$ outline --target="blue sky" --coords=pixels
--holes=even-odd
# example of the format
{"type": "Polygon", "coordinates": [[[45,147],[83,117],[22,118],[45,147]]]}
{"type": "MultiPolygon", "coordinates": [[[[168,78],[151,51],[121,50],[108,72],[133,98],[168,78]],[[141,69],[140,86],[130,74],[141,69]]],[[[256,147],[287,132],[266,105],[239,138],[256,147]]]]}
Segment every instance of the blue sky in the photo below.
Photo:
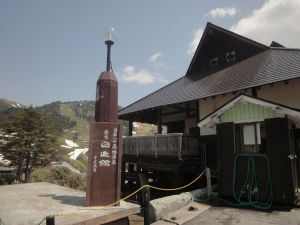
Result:
{"type": "Polygon", "coordinates": [[[119,79],[119,105],[125,106],[160,88],[184,75],[207,22],[211,22],[217,25],[254,39],[265,44],[275,40],[289,47],[300,47],[300,0],[254,0],[248,1],[232,0],[228,1],[172,0],[111,0],[107,1],[77,0],[29,0],[25,1],[9,0],[0,0],[0,98],[5,98],[29,105],[40,105],[56,101],[95,100],[96,82],[100,73],[106,69],[106,47],[101,38],[101,32],[106,27],[113,27],[117,30],[119,39],[112,49],[112,59],[113,69],[119,79]]]}

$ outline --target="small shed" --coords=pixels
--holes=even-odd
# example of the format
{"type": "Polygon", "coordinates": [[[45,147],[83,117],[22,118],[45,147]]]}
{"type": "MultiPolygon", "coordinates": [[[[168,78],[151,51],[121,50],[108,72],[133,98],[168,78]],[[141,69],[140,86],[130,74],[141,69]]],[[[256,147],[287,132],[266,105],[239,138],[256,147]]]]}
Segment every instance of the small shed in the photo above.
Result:
{"type": "Polygon", "coordinates": [[[296,130],[300,123],[300,111],[283,105],[246,95],[242,94],[231,100],[201,120],[198,124],[199,127],[206,127],[216,130],[217,138],[217,156],[220,169],[218,173],[218,192],[222,195],[233,195],[237,200],[256,198],[263,202],[272,201],[279,203],[291,205],[296,203],[299,198],[299,160],[297,157],[299,149],[295,146],[298,134],[296,130]]]}

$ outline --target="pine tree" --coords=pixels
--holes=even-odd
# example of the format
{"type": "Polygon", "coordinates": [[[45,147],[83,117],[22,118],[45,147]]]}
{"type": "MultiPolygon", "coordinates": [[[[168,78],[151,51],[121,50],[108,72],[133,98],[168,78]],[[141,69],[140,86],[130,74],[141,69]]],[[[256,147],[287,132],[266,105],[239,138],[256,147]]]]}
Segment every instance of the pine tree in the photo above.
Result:
{"type": "Polygon", "coordinates": [[[35,109],[30,107],[17,112],[11,119],[6,121],[1,124],[0,128],[2,132],[2,140],[0,143],[0,151],[4,156],[4,157],[12,162],[12,166],[15,166],[17,170],[17,181],[22,179],[23,170],[25,173],[25,182],[27,182],[33,167],[44,166],[50,162],[51,157],[58,153],[56,152],[57,142],[57,133],[53,127],[52,122],[35,109]]]}

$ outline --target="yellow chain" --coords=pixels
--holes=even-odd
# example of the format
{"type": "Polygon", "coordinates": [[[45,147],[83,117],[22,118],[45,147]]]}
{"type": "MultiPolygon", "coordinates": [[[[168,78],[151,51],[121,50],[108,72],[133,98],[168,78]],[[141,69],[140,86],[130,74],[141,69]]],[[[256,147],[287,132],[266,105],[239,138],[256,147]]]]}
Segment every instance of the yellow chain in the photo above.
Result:
{"type": "Polygon", "coordinates": [[[62,214],[54,214],[51,216],[66,216],[81,215],[88,214],[92,212],[97,210],[101,210],[115,205],[129,198],[137,193],[143,189],[147,187],[150,188],[163,191],[174,191],[183,189],[191,185],[201,178],[202,174],[203,175],[205,171],[205,169],[200,175],[191,182],[181,187],[169,189],[156,187],[154,186],[148,185],[144,185],[132,193],[125,197],[115,202],[108,205],[104,206],[100,208],[97,208],[81,212],[68,213],[62,214]]]}

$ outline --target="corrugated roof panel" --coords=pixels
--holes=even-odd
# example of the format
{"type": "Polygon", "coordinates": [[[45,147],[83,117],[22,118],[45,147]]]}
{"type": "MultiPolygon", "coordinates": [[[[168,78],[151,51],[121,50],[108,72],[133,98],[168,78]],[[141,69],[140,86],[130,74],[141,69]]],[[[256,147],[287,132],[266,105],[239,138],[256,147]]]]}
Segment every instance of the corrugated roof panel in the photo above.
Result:
{"type": "Polygon", "coordinates": [[[203,78],[196,78],[203,74],[194,75],[191,77],[185,76],[143,98],[119,111],[119,115],[122,115],[150,108],[171,104],[178,103],[211,96],[257,86],[280,81],[300,77],[300,50],[294,49],[272,49],[272,48],[263,52],[248,59],[203,78]]]}

